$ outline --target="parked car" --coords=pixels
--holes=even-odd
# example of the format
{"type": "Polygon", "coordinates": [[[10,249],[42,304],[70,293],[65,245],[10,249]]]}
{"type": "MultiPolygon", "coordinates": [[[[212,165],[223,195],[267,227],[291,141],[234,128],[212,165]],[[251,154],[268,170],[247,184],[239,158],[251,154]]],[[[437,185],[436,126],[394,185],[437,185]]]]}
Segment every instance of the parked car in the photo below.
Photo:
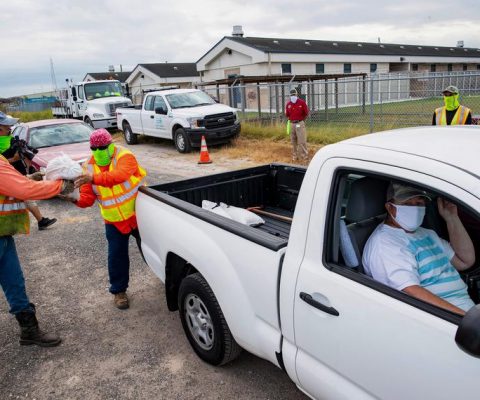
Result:
{"type": "MultiPolygon", "coordinates": [[[[476,305],[463,317],[380,283],[364,273],[361,267],[362,251],[369,236],[384,218],[387,186],[391,180],[426,190],[432,198],[440,196],[454,202],[469,222],[466,227],[478,248],[480,240],[480,166],[478,159],[480,136],[477,127],[423,127],[366,135],[322,148],[315,156],[307,169],[298,166],[274,164],[142,188],[137,197],[136,210],[145,261],[165,284],[166,302],[170,311],[178,310],[184,331],[194,351],[206,362],[217,365],[233,361],[242,348],[281,367],[303,392],[317,399],[452,399],[479,399],[478,378],[480,374],[480,305],[476,305]],[[201,208],[202,200],[261,210],[266,223],[257,227],[246,226],[201,208]],[[356,264],[347,263],[344,247],[355,250],[356,264]]],[[[480,300],[480,257],[477,253],[477,264],[461,276],[468,284],[470,297],[478,304],[480,300]]],[[[445,238],[443,220],[439,217],[435,202],[431,202],[423,224],[445,238]]]]}
{"type": "Polygon", "coordinates": [[[89,125],[81,121],[73,119],[49,119],[30,122],[21,123],[14,128],[13,135],[26,142],[30,146],[39,150],[32,161],[32,165],[37,169],[46,166],[50,160],[63,154],[67,155],[74,160],[83,163],[91,154],[89,143],[90,134],[94,129],[89,125]]]}
{"type": "Polygon", "coordinates": [[[193,147],[201,147],[201,137],[205,136],[208,145],[226,143],[239,134],[241,129],[236,110],[226,105],[217,103],[214,99],[204,92],[196,89],[168,89],[150,92],[144,98],[143,105],[121,108],[117,108],[117,125],[124,133],[125,139],[128,144],[136,144],[140,134],[173,140],[176,148],[180,153],[190,152],[193,147]]]}

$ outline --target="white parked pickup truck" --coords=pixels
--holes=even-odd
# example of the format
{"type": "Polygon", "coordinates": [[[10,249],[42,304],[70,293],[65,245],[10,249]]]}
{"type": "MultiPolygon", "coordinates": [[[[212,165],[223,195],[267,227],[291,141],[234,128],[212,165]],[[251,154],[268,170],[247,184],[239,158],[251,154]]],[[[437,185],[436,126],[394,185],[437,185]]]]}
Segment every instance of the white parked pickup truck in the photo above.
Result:
{"type": "MultiPolygon", "coordinates": [[[[322,148],[315,156],[307,170],[297,166],[274,164],[142,188],[138,196],[136,206],[143,253],[147,263],[165,284],[167,305],[171,311],[178,310],[188,340],[199,357],[211,364],[220,365],[233,360],[242,348],[281,367],[301,390],[313,398],[332,399],[480,399],[480,305],[476,305],[463,317],[432,305],[382,284],[364,273],[361,258],[366,239],[385,216],[386,189],[390,181],[404,183],[426,190],[433,199],[440,196],[456,203],[460,216],[478,251],[480,247],[480,129],[473,127],[423,127],[366,135],[322,148]],[[204,199],[245,208],[255,207],[263,212],[264,224],[257,227],[246,226],[201,208],[204,199]],[[344,251],[349,247],[354,249],[353,257],[344,251]]],[[[428,204],[424,225],[447,239],[442,218],[438,216],[436,201],[428,204]]],[[[462,274],[474,303],[479,303],[479,268],[474,267],[462,274]]]]}
{"type": "Polygon", "coordinates": [[[149,92],[143,100],[143,105],[117,109],[117,125],[124,133],[125,139],[128,144],[136,144],[139,134],[173,140],[177,150],[182,153],[190,152],[193,147],[201,147],[201,137],[204,136],[208,144],[226,143],[239,134],[241,127],[236,110],[228,106],[216,103],[209,95],[202,91],[195,89],[169,89],[149,92]]]}

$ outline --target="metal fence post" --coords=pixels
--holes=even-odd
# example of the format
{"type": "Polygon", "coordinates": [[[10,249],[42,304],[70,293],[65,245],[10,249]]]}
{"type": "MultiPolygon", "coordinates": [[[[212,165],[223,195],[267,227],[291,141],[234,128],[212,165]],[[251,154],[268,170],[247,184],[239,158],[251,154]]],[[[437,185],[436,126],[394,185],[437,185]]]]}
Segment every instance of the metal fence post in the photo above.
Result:
{"type": "Polygon", "coordinates": [[[275,101],[276,119],[278,123],[279,115],[279,104],[278,99],[279,95],[278,84],[277,82],[275,85],[275,101]]]}
{"type": "Polygon", "coordinates": [[[328,121],[328,97],[329,93],[328,88],[328,80],[325,80],[325,115],[325,121],[328,121]]]}
{"type": "Polygon", "coordinates": [[[335,112],[338,113],[338,78],[335,78],[334,87],[334,96],[335,108],[335,112]]]}
{"type": "Polygon", "coordinates": [[[257,83],[257,95],[258,113],[258,117],[261,121],[261,97],[260,86],[258,82],[257,83]]]}
{"type": "Polygon", "coordinates": [[[362,83],[362,114],[365,114],[366,112],[366,89],[367,91],[366,82],[366,76],[363,76],[362,83]]]}
{"type": "Polygon", "coordinates": [[[373,78],[374,77],[370,76],[370,133],[373,133],[374,127],[374,96],[373,92],[374,88],[374,83],[373,78]]]}

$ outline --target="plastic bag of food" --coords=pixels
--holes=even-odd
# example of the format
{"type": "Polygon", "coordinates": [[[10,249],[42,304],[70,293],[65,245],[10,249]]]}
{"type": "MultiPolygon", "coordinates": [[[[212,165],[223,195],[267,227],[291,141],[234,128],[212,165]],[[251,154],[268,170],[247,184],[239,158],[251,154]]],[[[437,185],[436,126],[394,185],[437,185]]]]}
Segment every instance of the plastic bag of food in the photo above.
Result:
{"type": "MultiPolygon", "coordinates": [[[[67,155],[64,154],[51,160],[47,165],[45,172],[45,180],[57,180],[61,179],[73,181],[84,173],[79,163],[73,160],[67,155]]],[[[79,197],[79,189],[75,189],[72,193],[67,196],[77,201],[79,197]]]]}
{"type": "Polygon", "coordinates": [[[224,203],[220,203],[221,208],[223,208],[229,215],[232,219],[243,224],[251,226],[257,226],[261,225],[265,223],[264,219],[252,212],[248,210],[241,208],[233,206],[228,205],[224,203]]]}
{"type": "Polygon", "coordinates": [[[230,219],[232,219],[230,215],[225,211],[223,207],[222,207],[217,203],[206,200],[202,200],[202,208],[210,211],[216,214],[224,217],[230,219]]]}

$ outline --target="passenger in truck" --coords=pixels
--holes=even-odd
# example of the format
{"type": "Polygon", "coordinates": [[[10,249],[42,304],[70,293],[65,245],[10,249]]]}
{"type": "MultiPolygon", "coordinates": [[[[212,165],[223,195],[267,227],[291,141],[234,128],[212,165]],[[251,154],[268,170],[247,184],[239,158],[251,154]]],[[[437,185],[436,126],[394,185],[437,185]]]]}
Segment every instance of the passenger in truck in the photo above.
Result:
{"type": "Polygon", "coordinates": [[[459,217],[456,204],[441,198],[436,199],[439,213],[446,223],[450,242],[440,238],[435,231],[421,227],[425,214],[425,206],[431,199],[425,191],[396,183],[392,183],[388,186],[386,207],[387,213],[386,219],[375,230],[367,241],[362,258],[365,272],[376,280],[428,303],[462,315],[475,305],[467,291],[467,286],[462,280],[458,271],[463,271],[471,267],[475,261],[475,253],[473,243],[459,217]]]}

